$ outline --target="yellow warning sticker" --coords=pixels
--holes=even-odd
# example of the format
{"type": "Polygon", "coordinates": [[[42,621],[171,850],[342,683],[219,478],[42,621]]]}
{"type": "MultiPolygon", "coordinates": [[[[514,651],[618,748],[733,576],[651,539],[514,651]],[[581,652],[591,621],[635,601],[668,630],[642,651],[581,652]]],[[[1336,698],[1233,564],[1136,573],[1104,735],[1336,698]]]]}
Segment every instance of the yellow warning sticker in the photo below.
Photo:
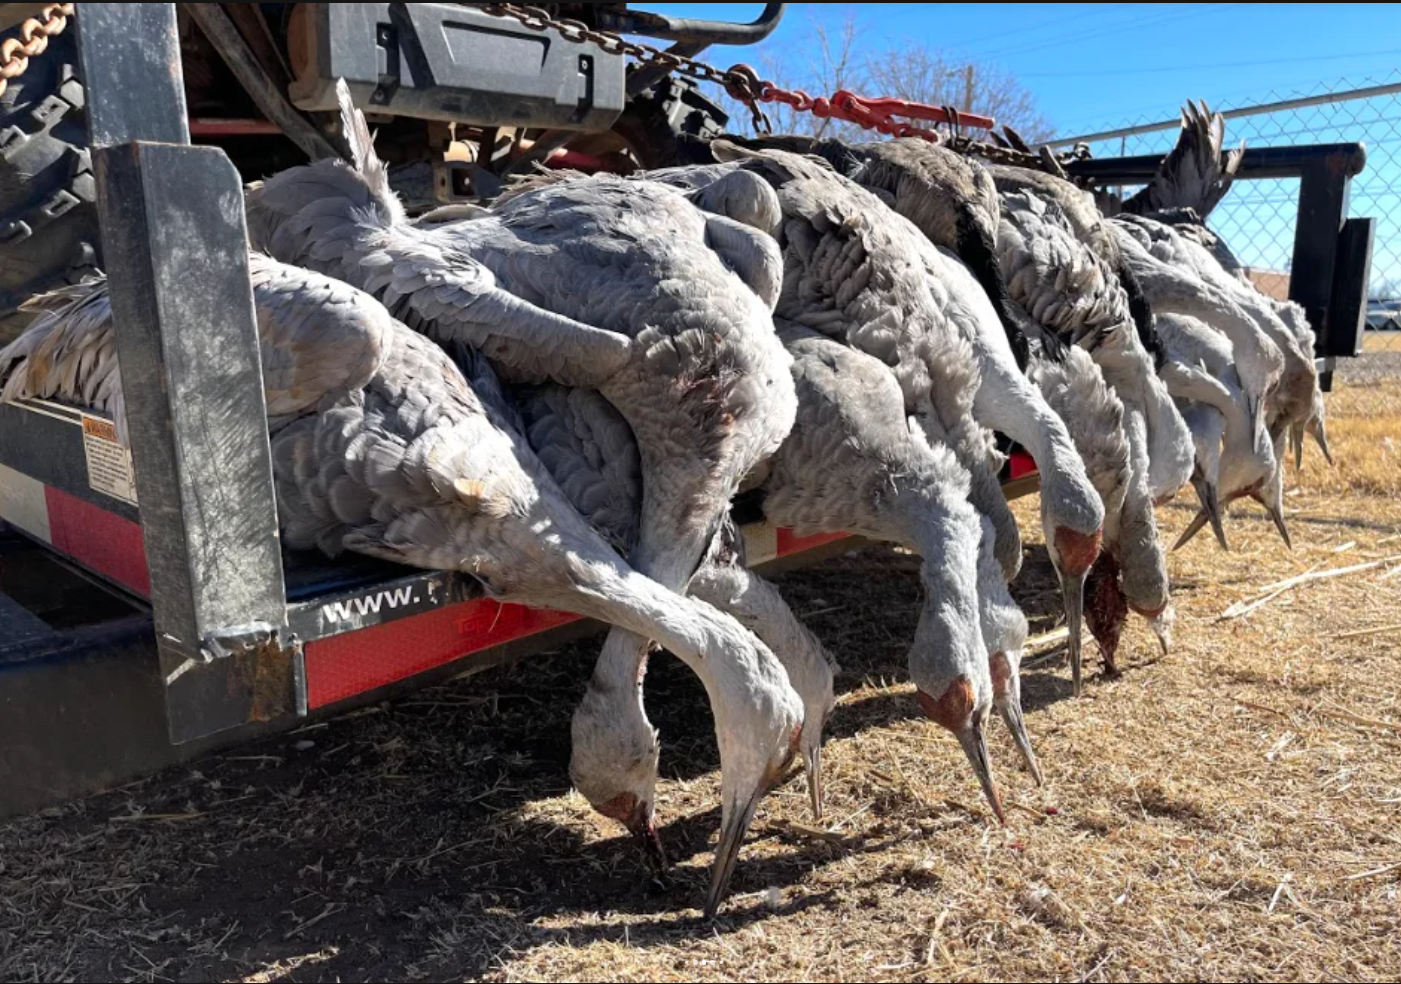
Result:
{"type": "Polygon", "coordinates": [[[135,506],[137,501],[130,451],[118,443],[115,426],[108,421],[83,415],[84,442],[90,487],[94,490],[135,506]]]}

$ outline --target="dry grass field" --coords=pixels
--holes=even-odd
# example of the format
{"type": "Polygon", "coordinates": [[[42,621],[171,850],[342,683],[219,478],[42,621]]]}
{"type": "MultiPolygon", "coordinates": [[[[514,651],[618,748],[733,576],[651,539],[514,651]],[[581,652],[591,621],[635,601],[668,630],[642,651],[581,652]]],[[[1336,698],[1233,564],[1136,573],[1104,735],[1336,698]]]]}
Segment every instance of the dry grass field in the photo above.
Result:
{"type": "MultiPolygon", "coordinates": [[[[668,886],[646,880],[631,846],[567,793],[567,723],[597,643],[584,643],[527,664],[442,688],[0,827],[0,981],[280,981],[1389,981],[1401,976],[1401,443],[1401,375],[1353,364],[1330,402],[1335,471],[1312,450],[1303,473],[1290,473],[1289,514],[1297,550],[1287,552],[1260,511],[1241,506],[1229,524],[1236,552],[1224,555],[1206,535],[1172,558],[1178,616],[1176,647],[1165,659],[1140,623],[1126,637],[1119,679],[1094,678],[1083,701],[1071,700],[1067,672],[1052,650],[1027,671],[1029,720],[1049,775],[1046,789],[1033,787],[999,728],[993,751],[1012,810],[1009,829],[993,824],[955,744],[918,718],[902,671],[919,601],[913,559],[876,548],[782,579],[793,604],[845,665],[828,754],[830,828],[811,830],[800,778],[769,798],[743,856],[734,895],[715,926],[698,918],[719,790],[713,740],[698,688],[670,660],[658,660],[647,697],[665,742],[662,831],[679,866],[668,886]],[[1282,592],[1244,617],[1221,622],[1223,612],[1288,578],[1374,565],[1282,592]]],[[[1040,633],[1054,628],[1056,600],[1044,551],[1033,548],[1017,591],[1040,633]]],[[[1192,516],[1185,502],[1162,510],[1165,535],[1173,537],[1192,516]]],[[[1034,501],[1018,504],[1029,545],[1040,542],[1034,501]]]]}

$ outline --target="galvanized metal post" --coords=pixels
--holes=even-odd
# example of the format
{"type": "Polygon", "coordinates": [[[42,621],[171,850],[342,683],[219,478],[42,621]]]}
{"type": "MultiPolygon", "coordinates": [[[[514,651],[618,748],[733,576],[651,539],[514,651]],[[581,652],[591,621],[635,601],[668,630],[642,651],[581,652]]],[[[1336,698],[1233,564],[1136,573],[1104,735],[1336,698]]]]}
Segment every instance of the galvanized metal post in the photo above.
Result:
{"type": "Polygon", "coordinates": [[[81,3],[78,19],[104,246],[130,426],[138,498],[151,579],[153,610],[173,741],[180,743],[294,710],[292,659],[288,650],[286,602],[256,326],[249,273],[241,182],[230,160],[219,149],[190,147],[174,4],[81,3]]]}

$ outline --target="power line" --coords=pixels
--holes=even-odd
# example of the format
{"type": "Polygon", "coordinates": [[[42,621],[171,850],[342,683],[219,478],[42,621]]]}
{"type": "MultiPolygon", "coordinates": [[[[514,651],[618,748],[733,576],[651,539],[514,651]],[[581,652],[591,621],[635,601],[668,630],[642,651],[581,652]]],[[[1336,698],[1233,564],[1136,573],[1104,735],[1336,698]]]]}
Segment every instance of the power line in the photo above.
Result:
{"type": "Polygon", "coordinates": [[[1097,4],[1091,4],[1092,9],[1070,17],[1053,17],[1014,29],[981,36],[955,44],[956,49],[965,49],[990,41],[999,41],[1030,32],[1039,31],[1046,27],[1061,26],[1094,17],[1102,16],[1103,12],[1097,4]]]}
{"type": "Polygon", "coordinates": [[[1216,12],[1228,8],[1244,6],[1240,3],[1219,3],[1184,10],[1179,8],[1148,19],[1139,19],[1093,28],[1088,31],[1053,37],[1026,45],[1018,45],[985,53],[980,57],[995,58],[1022,55],[1079,42],[1103,39],[1131,31],[1144,29],[1216,12]]]}

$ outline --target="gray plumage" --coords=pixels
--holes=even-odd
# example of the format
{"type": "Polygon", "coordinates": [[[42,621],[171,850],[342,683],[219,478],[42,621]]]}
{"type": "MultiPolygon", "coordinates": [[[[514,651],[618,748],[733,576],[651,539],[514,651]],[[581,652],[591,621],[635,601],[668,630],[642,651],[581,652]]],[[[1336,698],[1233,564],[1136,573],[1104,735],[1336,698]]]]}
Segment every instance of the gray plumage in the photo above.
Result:
{"type": "Polygon", "coordinates": [[[1165,224],[1138,216],[1120,215],[1106,223],[1122,247],[1126,265],[1134,271],[1158,314],[1179,314],[1197,318],[1230,338],[1256,426],[1265,428],[1267,404],[1285,370],[1285,358],[1280,348],[1262,328],[1258,307],[1235,288],[1203,278],[1201,271],[1203,255],[1208,263],[1213,263],[1206,251],[1165,224]]]}
{"type": "Polygon", "coordinates": [[[1112,668],[1123,624],[1114,615],[1130,608],[1148,618],[1156,631],[1163,629],[1170,604],[1169,580],[1147,483],[1147,464],[1134,456],[1147,446],[1145,436],[1131,441],[1130,421],[1116,392],[1107,385],[1099,368],[1080,347],[1070,347],[1060,360],[1038,358],[1034,345],[1031,377],[1042,390],[1053,409],[1067,421],[1090,476],[1105,505],[1105,550],[1114,561],[1112,582],[1098,588],[1121,596],[1124,603],[1094,614],[1088,623],[1112,668]]]}
{"type": "Polygon", "coordinates": [[[784,216],[779,235],[785,258],[784,288],[777,313],[790,321],[842,340],[892,367],[900,381],[909,412],[945,432],[957,456],[973,476],[973,504],[995,519],[999,536],[999,557],[1010,578],[1021,565],[1020,537],[999,485],[1000,462],[990,432],[969,415],[940,417],[932,395],[935,389],[947,395],[968,386],[975,395],[980,379],[975,362],[966,367],[937,364],[921,355],[922,338],[957,335],[947,293],[915,259],[933,249],[915,229],[866,191],[816,160],[776,151],[750,152],[716,143],[717,155],[738,157],[734,162],[657,173],[657,177],[689,188],[703,187],[739,170],[751,170],[776,187],[784,216]]]}
{"type": "Polygon", "coordinates": [[[1113,236],[1086,195],[1067,182],[1038,173],[1000,167],[994,171],[1001,193],[1003,219],[998,244],[1011,298],[1039,324],[1057,334],[1062,341],[1088,349],[1128,408],[1144,416],[1148,440],[1149,486],[1154,500],[1168,499],[1187,483],[1191,473],[1191,437],[1156,372],[1164,359],[1150,311],[1137,310],[1133,294],[1138,285],[1113,236]]]}
{"type": "MultiPolygon", "coordinates": [[[[1289,540],[1283,513],[1282,465],[1273,439],[1253,428],[1247,401],[1229,341],[1202,322],[1185,316],[1169,315],[1162,319],[1163,338],[1175,360],[1202,370],[1181,381],[1180,394],[1220,416],[1222,422],[1221,445],[1215,459],[1215,476],[1210,458],[1203,463],[1203,481],[1213,486],[1211,493],[1223,511],[1241,498],[1253,498],[1268,511],[1284,539],[1289,540]]],[[[1204,518],[1211,519],[1204,494],[1204,518]]],[[[1193,533],[1202,527],[1194,523],[1193,533]]]]}
{"type": "MultiPolygon", "coordinates": [[[[999,556],[1010,577],[1020,565],[1020,536],[1000,491],[998,457],[994,457],[988,430],[978,422],[982,414],[940,417],[929,394],[971,384],[977,411],[988,411],[992,396],[982,384],[983,365],[975,358],[968,367],[947,366],[922,354],[922,345],[935,335],[961,335],[980,346],[989,330],[998,337],[987,342],[1002,347],[1012,377],[1021,378],[988,300],[962,266],[862,188],[806,158],[771,151],[753,154],[717,146],[717,154],[738,154],[737,167],[751,168],[775,184],[786,215],[781,235],[788,266],[778,314],[876,356],[897,372],[910,411],[933,429],[941,429],[974,479],[973,504],[994,519],[999,532],[999,556]],[[977,377],[951,379],[950,374],[970,371],[977,377]],[[980,321],[993,321],[991,330],[980,321]]],[[[677,178],[695,182],[724,173],[724,164],[711,169],[688,168],[677,178]]],[[[1097,530],[1096,503],[1071,519],[1075,524],[1097,530]]],[[[1069,453],[1065,460],[1071,473],[1082,470],[1069,453]]],[[[1020,416],[1011,429],[1027,429],[1027,416],[1020,416]]]]}
{"type": "Polygon", "coordinates": [[[952,250],[967,266],[987,294],[1002,323],[1020,370],[1026,371],[1029,355],[1027,340],[1009,311],[1007,293],[997,254],[998,204],[996,188],[989,172],[976,159],[914,137],[859,144],[792,136],[769,137],[742,141],[745,146],[811,154],[826,160],[835,170],[876,194],[898,213],[906,217],[935,244],[952,250]]]}
{"type": "MultiPolygon", "coordinates": [[[[776,187],[785,213],[780,238],[786,255],[785,285],[778,314],[874,356],[893,369],[905,395],[907,411],[920,421],[931,441],[946,441],[972,476],[972,503],[993,520],[998,531],[998,555],[1010,580],[1020,566],[1020,537],[999,485],[1000,459],[990,441],[991,428],[999,429],[1029,449],[1043,472],[1043,516],[1051,558],[1066,580],[1067,611],[1078,651],[1079,606],[1075,590],[1099,551],[1103,510],[1064,425],[1022,374],[988,295],[958,259],[884,204],[881,197],[832,172],[814,159],[777,151],[750,152],[718,141],[711,145],[716,155],[762,175],[776,187]],[[929,355],[957,338],[971,348],[965,363],[929,355]],[[971,401],[948,402],[955,393],[971,393],[971,401]]],[[[667,179],[695,186],[727,172],[724,164],[673,171],[667,179]]]]}
{"type": "MultiPolygon", "coordinates": [[[[597,392],[549,384],[516,388],[513,394],[533,449],[580,513],[625,555],[637,546],[643,498],[641,464],[633,433],[619,412],[597,392]]],[[[688,587],[690,594],[731,615],[757,635],[778,656],[806,707],[802,745],[809,769],[815,810],[821,810],[820,754],[823,729],[834,705],[834,663],[818,639],[796,618],[775,587],[746,569],[742,540],[727,524],[688,587]]],[[[618,780],[604,780],[586,771],[598,762],[581,761],[575,783],[616,785],[618,780]]]]}
{"type": "MultiPolygon", "coordinates": [[[[1312,429],[1323,448],[1327,444],[1319,409],[1323,403],[1314,356],[1315,343],[1304,312],[1296,305],[1278,301],[1263,294],[1248,278],[1223,266],[1215,254],[1194,237],[1183,233],[1187,226],[1167,226],[1150,218],[1124,217],[1123,224],[1150,238],[1161,256],[1196,277],[1208,289],[1230,298],[1256,326],[1259,341],[1277,355],[1280,372],[1267,392],[1262,414],[1253,397],[1254,390],[1250,342],[1233,339],[1238,367],[1259,426],[1263,425],[1274,445],[1274,457],[1280,474],[1272,476],[1268,485],[1283,495],[1283,469],[1291,437],[1298,449],[1302,444],[1302,435],[1312,429]]],[[[1291,542],[1281,512],[1268,505],[1285,542],[1291,542]]]]}
{"type": "MultiPolygon", "coordinates": [[[[1333,463],[1326,432],[1326,404],[1315,373],[1309,393],[1309,369],[1298,360],[1299,355],[1309,362],[1317,349],[1317,336],[1303,308],[1293,301],[1281,300],[1265,295],[1280,320],[1293,336],[1294,352],[1282,348],[1282,352],[1293,368],[1286,367],[1286,374],[1293,373],[1296,381],[1282,381],[1280,389],[1292,394],[1281,401],[1277,399],[1271,406],[1271,431],[1277,435],[1287,426],[1298,466],[1302,469],[1304,437],[1313,435],[1329,464],[1333,463]]],[[[1204,248],[1225,272],[1252,290],[1259,291],[1248,271],[1223,239],[1206,226],[1194,210],[1184,209],[1171,212],[1155,212],[1146,216],[1170,225],[1183,236],[1204,248]]]]}
{"type": "Polygon", "coordinates": [[[1243,160],[1245,144],[1232,151],[1225,150],[1225,121],[1222,115],[1210,111],[1205,102],[1195,104],[1189,101],[1182,111],[1181,130],[1178,142],[1159,167],[1155,176],[1142,190],[1123,203],[1123,212],[1142,215],[1173,209],[1190,208],[1204,221],[1230,190],[1243,160]]]}
{"type": "MultiPolygon", "coordinates": [[[[995,565],[993,536],[984,540],[980,516],[967,503],[968,475],[945,446],[928,440],[923,427],[907,415],[903,393],[892,371],[876,359],[802,327],[780,322],[780,333],[795,358],[794,372],[800,407],[793,433],[772,459],[763,489],[765,515],[773,525],[796,529],[800,534],[845,533],[904,545],[921,555],[925,599],[908,663],[927,713],[961,740],[995,809],[1001,807],[986,766],[982,722],[994,705],[1008,717],[1022,747],[1030,752],[1018,706],[1012,707],[1015,667],[997,662],[1002,688],[994,687],[993,659],[1019,659],[1015,617],[1003,609],[1012,604],[998,569],[987,586],[979,581],[980,550],[995,565]],[[966,706],[958,700],[965,692],[973,698],[966,706]]],[[[968,359],[966,342],[953,337],[931,355],[950,363],[968,359]]]]}
{"type": "Polygon", "coordinates": [[[375,153],[363,115],[354,109],[342,84],[342,118],[354,155],[354,165],[327,160],[281,173],[248,192],[247,203],[250,242],[281,260],[334,276],[374,295],[413,328],[431,324],[440,339],[468,343],[516,370],[577,385],[596,383],[618,372],[633,356],[630,338],[522,300],[485,261],[489,256],[501,264],[501,248],[518,256],[529,249],[493,218],[421,229],[411,225],[388,183],[387,171],[375,153]]]}
{"type": "Polygon", "coordinates": [[[109,329],[111,314],[108,294],[86,283],[61,288],[28,301],[22,309],[36,316],[27,331],[0,352],[0,378],[4,379],[0,400],[39,399],[66,401],[111,415],[121,444],[128,444],[128,427],[114,335],[109,329]]]}
{"type": "MultiPolygon", "coordinates": [[[[513,381],[552,381],[597,388],[625,417],[638,440],[644,475],[643,520],[632,566],[671,590],[681,590],[695,572],[742,477],[780,444],[792,424],[795,407],[787,356],[773,334],[770,309],[755,291],[779,261],[771,236],[730,216],[706,213],[669,187],[608,176],[557,180],[511,198],[486,215],[428,226],[409,225],[385,183],[363,120],[342,91],[342,114],[354,136],[356,168],[324,163],[300,168],[266,182],[250,201],[250,223],[263,244],[281,256],[314,264],[368,289],[417,328],[442,342],[469,342],[509,371],[513,381]]],[[[637,684],[645,668],[647,639],[611,635],[576,721],[575,757],[595,754],[579,736],[606,731],[621,714],[635,717],[634,735],[649,729],[637,684]]],[[[767,782],[767,773],[751,771],[742,781],[725,778],[726,852],[747,825],[760,796],[743,786],[767,782]]],[[[584,790],[596,807],[616,815],[614,804],[630,798],[646,806],[634,825],[651,829],[653,789],[641,783],[600,801],[598,789],[584,790]]],[[[740,219],[773,212],[772,193],[753,177],[740,176],[747,192],[725,201],[747,206],[740,219]]],[[[625,749],[637,776],[655,775],[656,746],[625,749]]],[[[618,760],[618,748],[601,749],[602,761],[618,760]]]]}
{"type": "Polygon", "coordinates": [[[1088,207],[1076,218],[1061,205],[1066,196],[1045,194],[1046,181],[1016,181],[1002,193],[1003,215],[999,244],[1012,302],[1044,333],[1091,356],[1097,371],[1090,373],[1082,360],[1038,367],[1034,373],[1075,438],[1106,508],[1105,547],[1114,564],[1101,566],[1090,624],[1112,666],[1126,608],[1131,607],[1162,629],[1171,604],[1165,550],[1158,533],[1153,500],[1173,494],[1191,479],[1194,455],[1191,435],[1136,332],[1129,295],[1110,261],[1085,240],[1104,242],[1100,229],[1087,236],[1082,226],[1091,219],[1088,207]],[[1104,593],[1124,603],[1104,604],[1104,593]]]}
{"type": "MultiPolygon", "coordinates": [[[[379,303],[348,286],[253,255],[254,290],[263,347],[277,368],[270,379],[298,381],[290,396],[270,388],[268,405],[288,411],[272,419],[272,448],[280,519],[288,546],[335,554],[347,550],[412,566],[464,572],[498,600],[555,608],[603,620],[671,649],[701,676],[714,708],[727,796],[724,817],[729,844],[747,825],[760,797],[794,754],[804,708],[773,654],[735,621],[698,602],[685,599],[629,568],[574,510],[529,447],[487,361],[465,347],[457,354],[465,375],[437,345],[392,319],[379,303]]],[[[716,903],[735,861],[731,852],[718,863],[716,903]]]]}

